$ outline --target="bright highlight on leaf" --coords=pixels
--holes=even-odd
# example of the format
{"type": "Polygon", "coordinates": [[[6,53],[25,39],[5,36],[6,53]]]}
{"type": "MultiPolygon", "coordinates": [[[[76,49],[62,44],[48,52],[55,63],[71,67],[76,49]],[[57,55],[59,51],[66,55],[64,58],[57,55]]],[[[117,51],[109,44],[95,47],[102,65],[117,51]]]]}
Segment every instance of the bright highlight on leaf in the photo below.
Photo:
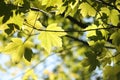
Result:
{"type": "Polygon", "coordinates": [[[23,57],[23,55],[25,59],[30,62],[32,57],[32,50],[30,49],[33,45],[28,41],[27,41],[23,44],[22,40],[19,38],[12,38],[12,42],[9,43],[2,52],[4,52],[10,54],[12,57],[12,61],[13,63],[17,63],[20,62],[20,61],[23,57]],[[26,53],[28,55],[26,58],[26,53]],[[27,50],[26,51],[26,49],[27,49],[27,50]],[[28,50],[29,50],[29,51],[28,52],[28,50]]]}
{"type": "Polygon", "coordinates": [[[86,17],[87,15],[91,16],[95,16],[96,12],[94,8],[87,3],[85,2],[84,2],[80,4],[79,9],[81,9],[80,13],[81,13],[83,17],[86,17]]]}
{"type": "Polygon", "coordinates": [[[59,37],[66,35],[66,33],[64,32],[52,32],[55,31],[65,31],[55,23],[48,25],[47,29],[45,30],[52,30],[50,31],[45,31],[40,33],[39,38],[41,41],[41,46],[49,53],[50,53],[52,46],[58,47],[62,47],[62,39],[59,37]]]}
{"type": "Polygon", "coordinates": [[[16,16],[15,11],[13,11],[13,16],[9,18],[11,19],[7,20],[7,22],[3,24],[2,25],[2,21],[3,17],[0,17],[0,30],[3,30],[9,28],[8,24],[13,24],[17,25],[19,29],[20,29],[23,24],[24,18],[23,20],[22,15],[18,14],[16,16]]]}
{"type": "Polygon", "coordinates": [[[38,29],[40,29],[42,27],[42,23],[41,25],[40,21],[38,21],[39,15],[38,17],[38,13],[31,11],[30,11],[27,16],[26,18],[27,22],[28,23],[38,29]]]}
{"type": "Polygon", "coordinates": [[[119,13],[118,11],[114,9],[110,10],[108,8],[104,7],[102,9],[101,7],[101,12],[107,14],[108,18],[108,23],[111,23],[115,26],[117,26],[119,22],[119,15],[118,17],[119,13]]]}

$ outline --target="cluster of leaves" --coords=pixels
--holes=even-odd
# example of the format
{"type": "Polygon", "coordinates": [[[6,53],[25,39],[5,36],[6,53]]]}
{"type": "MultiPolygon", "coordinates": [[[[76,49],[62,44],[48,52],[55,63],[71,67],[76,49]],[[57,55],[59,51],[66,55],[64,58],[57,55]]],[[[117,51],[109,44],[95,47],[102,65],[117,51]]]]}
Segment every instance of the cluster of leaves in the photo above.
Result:
{"type": "MultiPolygon", "coordinates": [[[[120,23],[120,1],[118,0],[112,1],[114,0],[58,0],[1,0],[0,3],[0,31],[1,29],[0,35],[1,47],[0,51],[3,53],[7,53],[11,55],[11,59],[13,63],[18,63],[23,61],[24,62],[31,62],[32,64],[31,60],[33,57],[33,60],[40,60],[38,59],[43,57],[38,55],[42,55],[47,56],[53,52],[56,54],[59,54],[59,56],[63,61],[60,66],[55,68],[56,70],[52,72],[48,71],[44,74],[49,76],[45,80],[60,80],[58,79],[66,80],[70,79],[81,80],[88,80],[92,76],[92,72],[97,68],[101,69],[103,72],[103,79],[106,80],[118,80],[119,78],[120,72],[119,68],[120,64],[119,65],[120,57],[119,58],[120,50],[120,29],[119,31],[120,23]],[[91,18],[93,19],[91,23],[84,21],[84,19],[88,19],[91,18]],[[35,59],[37,55],[40,58],[36,59],[35,59]],[[64,71],[64,69],[68,70],[68,72],[64,71]],[[33,51],[34,49],[38,51],[34,52],[33,51]],[[109,72],[114,71],[113,74],[109,72]]],[[[28,75],[32,75],[28,73],[26,73],[27,77],[22,78],[29,79],[28,75]]],[[[36,74],[35,76],[34,80],[35,78],[36,80],[36,74]]]]}

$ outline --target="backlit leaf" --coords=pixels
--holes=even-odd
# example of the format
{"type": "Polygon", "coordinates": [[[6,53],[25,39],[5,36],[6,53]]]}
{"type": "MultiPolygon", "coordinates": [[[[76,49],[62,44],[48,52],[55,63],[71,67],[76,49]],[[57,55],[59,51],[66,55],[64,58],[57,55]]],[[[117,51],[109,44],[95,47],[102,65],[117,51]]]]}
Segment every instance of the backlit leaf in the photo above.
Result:
{"type": "Polygon", "coordinates": [[[62,5],[62,0],[42,0],[42,5],[46,5],[48,7],[53,6],[54,7],[58,7],[62,5]]]}
{"type": "Polygon", "coordinates": [[[86,17],[87,15],[91,16],[95,16],[96,12],[94,8],[89,5],[88,3],[84,2],[80,4],[79,9],[81,9],[80,13],[81,13],[83,17],[86,17]]]}
{"type": "Polygon", "coordinates": [[[115,11],[115,9],[109,10],[109,8],[103,7],[102,9],[101,7],[101,12],[106,14],[108,17],[108,23],[110,24],[111,22],[114,26],[118,26],[117,25],[119,22],[119,15],[118,17],[119,13],[116,9],[115,11]]]}
{"type": "Polygon", "coordinates": [[[19,46],[22,45],[22,40],[18,38],[12,38],[12,42],[11,42],[7,45],[3,51],[3,52],[7,53],[11,53],[9,54],[14,53],[15,53],[19,46]]]}
{"type": "MultiPolygon", "coordinates": [[[[94,30],[90,31],[87,33],[88,40],[90,38],[88,37],[96,36],[96,31],[94,30]]],[[[86,28],[86,30],[93,29],[97,29],[97,26],[94,24],[91,25],[86,28]]],[[[91,40],[88,41],[89,45],[93,45],[94,43],[94,41],[89,41],[91,40]]]]}
{"type": "MultiPolygon", "coordinates": [[[[39,38],[41,41],[41,45],[44,49],[45,47],[45,50],[49,53],[50,53],[52,46],[58,47],[62,47],[62,39],[59,37],[66,35],[66,33],[64,32],[49,32],[51,31],[47,32],[48,31],[44,32],[41,32],[39,36],[39,38]]],[[[65,31],[60,27],[56,25],[58,24],[54,23],[49,25],[48,26],[46,30],[60,31],[65,31]]]]}
{"type": "Polygon", "coordinates": [[[30,41],[26,41],[23,45],[23,41],[19,38],[12,38],[11,41],[13,41],[9,43],[5,48],[5,50],[4,48],[2,52],[9,53],[10,54],[12,58],[12,62],[15,63],[21,62],[20,61],[23,57],[23,55],[25,59],[30,62],[32,57],[32,50],[29,48],[33,47],[33,45],[30,41]]]}
{"type": "Polygon", "coordinates": [[[0,26],[0,30],[8,29],[9,27],[8,23],[9,24],[13,24],[16,25],[16,26],[11,26],[14,27],[14,28],[11,30],[15,30],[14,29],[15,28],[16,29],[21,29],[21,28],[23,24],[24,18],[23,20],[22,14],[15,14],[15,11],[13,11],[13,16],[9,17],[11,18],[7,20],[6,23],[2,24],[1,21],[2,18],[3,20],[3,17],[0,18],[0,24],[1,22],[0,26]],[[18,26],[19,27],[15,27],[17,26],[18,26]]]}
{"type": "Polygon", "coordinates": [[[24,51],[24,46],[22,45],[20,46],[18,46],[15,52],[11,55],[12,59],[12,62],[16,64],[20,62],[20,61],[23,57],[24,51]]]}

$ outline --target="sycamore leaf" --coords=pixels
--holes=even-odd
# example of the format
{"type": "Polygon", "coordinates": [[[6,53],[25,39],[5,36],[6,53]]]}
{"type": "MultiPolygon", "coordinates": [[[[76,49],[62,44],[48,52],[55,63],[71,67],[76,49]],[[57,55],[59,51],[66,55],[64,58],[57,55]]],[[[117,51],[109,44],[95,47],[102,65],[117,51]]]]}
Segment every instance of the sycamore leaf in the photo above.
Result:
{"type": "MultiPolygon", "coordinates": [[[[39,36],[39,38],[41,41],[41,45],[44,49],[45,47],[45,50],[49,53],[50,53],[52,46],[58,47],[62,47],[62,39],[59,37],[66,35],[66,33],[64,32],[41,32],[39,36]]],[[[48,26],[46,30],[60,31],[65,31],[60,27],[56,25],[58,24],[54,23],[49,25],[48,26]]]]}
{"type": "Polygon", "coordinates": [[[96,12],[94,8],[89,5],[88,3],[84,2],[80,4],[79,9],[81,9],[80,13],[81,13],[83,17],[86,17],[87,15],[91,16],[95,16],[96,12]]]}

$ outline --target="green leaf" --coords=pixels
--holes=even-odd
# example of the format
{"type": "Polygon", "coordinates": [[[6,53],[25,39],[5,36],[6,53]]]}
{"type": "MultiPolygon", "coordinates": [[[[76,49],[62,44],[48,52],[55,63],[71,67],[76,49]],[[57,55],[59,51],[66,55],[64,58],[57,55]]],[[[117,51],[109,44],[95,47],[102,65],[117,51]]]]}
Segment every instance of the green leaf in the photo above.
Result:
{"type": "MultiPolygon", "coordinates": [[[[39,16],[40,17],[37,13],[33,11],[29,11],[27,17],[26,15],[26,19],[27,23],[33,26],[38,29],[40,29],[42,26],[43,25],[39,22],[41,21],[38,21],[39,16]]],[[[33,29],[28,26],[28,27],[24,29],[30,30],[33,29]]]]}
{"type": "Polygon", "coordinates": [[[16,52],[15,52],[11,55],[12,59],[12,62],[16,64],[19,63],[23,56],[24,52],[24,46],[22,45],[20,46],[18,46],[16,50],[16,52]]]}
{"type": "Polygon", "coordinates": [[[21,28],[23,24],[24,18],[23,20],[22,14],[15,14],[15,11],[13,11],[13,16],[12,16],[4,23],[1,22],[1,21],[3,18],[4,17],[0,17],[0,23],[1,23],[0,26],[0,30],[4,30],[7,29],[11,30],[11,32],[15,30],[16,29],[21,29],[21,28]]]}
{"type": "Polygon", "coordinates": [[[13,11],[13,15],[6,23],[6,24],[10,24],[11,23],[15,24],[19,26],[19,28],[20,30],[23,24],[24,18],[23,19],[22,14],[15,14],[15,11],[13,11]]]}
{"type": "Polygon", "coordinates": [[[108,17],[110,15],[110,11],[109,8],[103,7],[101,8],[101,12],[106,14],[108,17]]]}
{"type": "Polygon", "coordinates": [[[119,76],[117,75],[120,75],[120,66],[119,65],[116,65],[112,66],[106,66],[104,69],[103,80],[119,80],[119,76]]]}
{"type": "Polygon", "coordinates": [[[51,7],[49,6],[58,7],[62,5],[62,0],[42,0],[42,5],[46,5],[46,7],[51,7]]]}
{"type": "Polygon", "coordinates": [[[119,30],[115,32],[110,36],[110,39],[112,39],[112,43],[117,46],[120,46],[120,30],[119,30]]]}
{"type": "Polygon", "coordinates": [[[24,57],[26,60],[30,62],[33,54],[32,50],[29,48],[25,48],[24,57]]]}
{"type": "Polygon", "coordinates": [[[104,80],[114,80],[114,74],[113,67],[109,66],[107,66],[104,68],[103,79],[104,80]]]}
{"type": "MultiPolygon", "coordinates": [[[[87,36],[89,40],[89,37],[96,36],[96,31],[94,30],[87,32],[87,36]]],[[[89,26],[85,29],[88,30],[93,29],[97,29],[97,26],[94,24],[93,24],[89,26]]],[[[88,41],[89,45],[93,45],[94,43],[95,42],[90,40],[88,41]]]]}
{"type": "Polygon", "coordinates": [[[111,24],[111,23],[115,26],[117,26],[119,22],[119,15],[118,17],[119,13],[116,9],[115,11],[115,9],[109,10],[109,8],[103,7],[101,8],[101,12],[106,14],[108,17],[108,23],[111,24]]]}
{"type": "Polygon", "coordinates": [[[117,26],[119,22],[119,15],[118,17],[119,13],[117,10],[113,9],[112,8],[111,13],[109,16],[109,21],[115,26],[117,26]]]}
{"type": "Polygon", "coordinates": [[[12,62],[14,63],[18,63],[22,58],[24,53],[24,46],[22,40],[19,38],[12,38],[12,42],[11,42],[7,45],[3,51],[3,52],[8,53],[10,54],[12,58],[12,62]]]}
{"type": "Polygon", "coordinates": [[[18,38],[12,38],[12,42],[11,42],[7,45],[3,51],[3,52],[11,54],[11,53],[15,53],[19,46],[22,45],[22,40],[18,38]]]}
{"type": "Polygon", "coordinates": [[[94,8],[86,2],[84,2],[80,4],[79,9],[81,9],[80,13],[81,13],[83,17],[86,17],[87,15],[91,16],[95,16],[96,12],[94,8]]]}
{"type": "MultiPolygon", "coordinates": [[[[50,53],[52,46],[58,47],[62,47],[62,39],[59,37],[66,35],[66,33],[64,32],[53,32],[48,31],[44,32],[41,32],[39,36],[39,38],[41,41],[41,45],[44,49],[45,47],[45,50],[49,53],[50,53]]],[[[54,23],[49,25],[48,26],[46,30],[59,31],[65,31],[60,27],[56,25],[58,24],[54,23]]]]}

